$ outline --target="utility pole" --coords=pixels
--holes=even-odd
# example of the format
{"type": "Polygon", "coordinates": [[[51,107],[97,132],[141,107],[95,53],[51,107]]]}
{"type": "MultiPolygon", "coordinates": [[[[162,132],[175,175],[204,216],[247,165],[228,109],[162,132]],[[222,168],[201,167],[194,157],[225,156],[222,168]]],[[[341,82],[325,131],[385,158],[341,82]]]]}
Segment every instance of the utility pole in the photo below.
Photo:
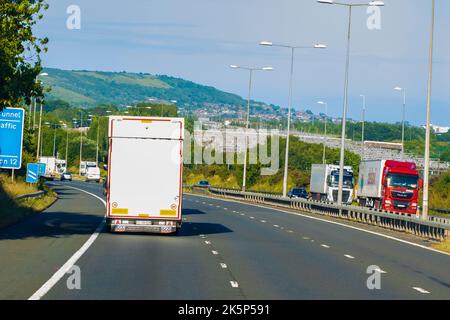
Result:
{"type": "Polygon", "coordinates": [[[427,109],[426,136],[425,147],[424,172],[424,179],[423,202],[423,207],[422,216],[424,220],[428,219],[429,203],[429,179],[430,157],[430,142],[431,124],[430,126],[431,118],[431,98],[432,84],[433,60],[434,38],[435,14],[435,0],[432,0],[432,14],[431,33],[429,49],[429,63],[428,86],[427,109]]]}

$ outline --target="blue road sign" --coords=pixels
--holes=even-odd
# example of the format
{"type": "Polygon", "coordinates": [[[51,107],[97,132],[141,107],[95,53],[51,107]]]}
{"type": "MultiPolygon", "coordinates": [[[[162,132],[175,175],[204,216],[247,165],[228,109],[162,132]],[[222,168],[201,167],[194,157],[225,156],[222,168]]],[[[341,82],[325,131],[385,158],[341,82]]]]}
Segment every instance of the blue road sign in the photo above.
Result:
{"type": "Polygon", "coordinates": [[[23,137],[24,119],[25,113],[23,109],[17,108],[5,108],[0,113],[0,168],[7,169],[20,169],[22,160],[22,151],[23,137]]]}
{"type": "Polygon", "coordinates": [[[38,175],[40,176],[44,176],[46,171],[46,164],[44,163],[40,163],[36,164],[38,165],[38,175]]]}
{"type": "Polygon", "coordinates": [[[27,165],[27,169],[26,182],[31,183],[36,183],[38,182],[39,174],[38,175],[39,169],[39,165],[37,164],[32,163],[27,165]]]}

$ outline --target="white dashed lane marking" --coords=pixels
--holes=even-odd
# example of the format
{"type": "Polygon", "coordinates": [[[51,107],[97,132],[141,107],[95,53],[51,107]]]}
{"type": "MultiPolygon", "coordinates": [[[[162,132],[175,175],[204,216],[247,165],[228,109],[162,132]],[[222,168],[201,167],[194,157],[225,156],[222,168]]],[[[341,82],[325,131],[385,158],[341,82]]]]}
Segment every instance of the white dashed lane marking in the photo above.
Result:
{"type": "Polygon", "coordinates": [[[325,244],[321,244],[321,246],[328,249],[329,248],[331,247],[325,244]]]}
{"type": "Polygon", "coordinates": [[[279,225],[272,225],[276,228],[279,228],[279,225]]]}
{"type": "Polygon", "coordinates": [[[387,272],[379,268],[378,269],[374,269],[374,271],[375,271],[382,274],[386,274],[387,272]]]}
{"type": "Polygon", "coordinates": [[[418,287],[413,287],[413,289],[423,294],[430,294],[430,292],[422,288],[418,287]]]}
{"type": "Polygon", "coordinates": [[[214,255],[218,255],[219,254],[218,251],[212,250],[212,254],[214,255]]]}
{"type": "Polygon", "coordinates": [[[344,256],[349,259],[355,259],[353,256],[346,254],[344,256]]]}
{"type": "Polygon", "coordinates": [[[205,244],[210,245],[212,243],[209,241],[205,241],[205,244]]]}
{"type": "Polygon", "coordinates": [[[238,288],[239,287],[238,282],[234,281],[230,281],[231,286],[234,288],[238,288]]]}
{"type": "Polygon", "coordinates": [[[227,267],[228,266],[224,263],[220,263],[220,265],[222,269],[226,269],[227,267]]]}

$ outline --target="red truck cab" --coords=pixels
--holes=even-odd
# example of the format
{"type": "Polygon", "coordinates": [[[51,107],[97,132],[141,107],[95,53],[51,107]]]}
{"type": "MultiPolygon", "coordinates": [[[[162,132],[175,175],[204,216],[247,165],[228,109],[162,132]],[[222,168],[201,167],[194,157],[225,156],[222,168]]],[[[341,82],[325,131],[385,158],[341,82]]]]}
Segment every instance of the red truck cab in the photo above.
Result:
{"type": "Polygon", "coordinates": [[[382,190],[383,197],[382,206],[382,210],[401,212],[409,214],[417,214],[419,195],[420,190],[423,186],[423,181],[420,177],[415,163],[407,162],[403,162],[391,160],[387,160],[384,167],[382,180],[383,192],[382,190]]]}

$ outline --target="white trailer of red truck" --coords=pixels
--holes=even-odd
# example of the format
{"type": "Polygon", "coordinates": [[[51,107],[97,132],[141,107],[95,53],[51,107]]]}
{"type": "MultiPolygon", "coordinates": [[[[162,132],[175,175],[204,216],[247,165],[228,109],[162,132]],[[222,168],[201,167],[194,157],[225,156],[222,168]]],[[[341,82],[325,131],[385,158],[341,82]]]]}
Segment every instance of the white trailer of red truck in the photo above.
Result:
{"type": "Polygon", "coordinates": [[[107,190],[107,226],[111,232],[138,232],[177,233],[182,223],[182,181],[183,159],[184,118],[159,118],[114,116],[109,118],[109,152],[107,190]]]}

